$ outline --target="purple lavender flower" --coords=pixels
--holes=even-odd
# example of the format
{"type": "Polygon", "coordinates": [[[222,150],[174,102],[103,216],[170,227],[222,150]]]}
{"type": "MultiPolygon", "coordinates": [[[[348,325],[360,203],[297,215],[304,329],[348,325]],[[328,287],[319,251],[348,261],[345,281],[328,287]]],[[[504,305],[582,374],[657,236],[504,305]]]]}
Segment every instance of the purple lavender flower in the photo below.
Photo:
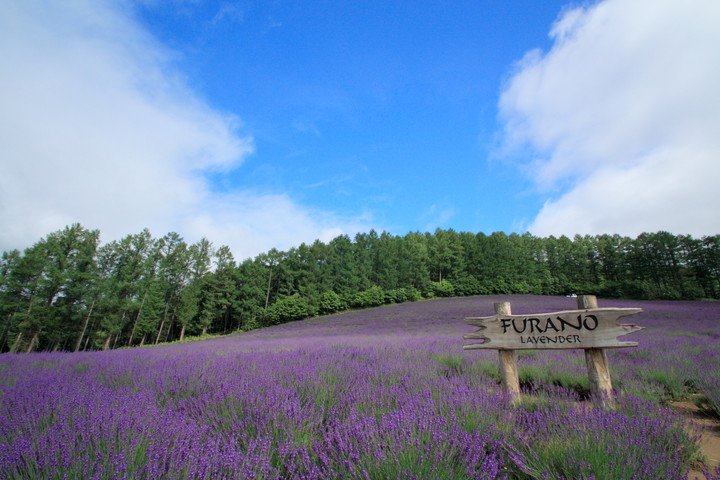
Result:
{"type": "Polygon", "coordinates": [[[539,312],[575,308],[565,297],[514,296],[443,299],[350,312],[277,326],[259,331],[189,344],[107,352],[14,354],[0,355],[0,478],[196,479],[245,478],[251,479],[440,478],[454,479],[593,478],[678,479],[684,476],[696,451],[681,419],[658,402],[680,396],[703,394],[717,409],[718,381],[716,336],[720,334],[720,305],[712,302],[640,302],[600,300],[602,306],[639,306],[645,311],[632,320],[647,329],[632,335],[641,347],[607,352],[619,402],[616,410],[605,411],[594,408],[583,390],[584,366],[582,352],[528,352],[518,357],[527,397],[519,407],[514,407],[498,385],[496,353],[492,351],[463,351],[464,317],[491,314],[493,301],[511,300],[514,312],[539,312]]]}

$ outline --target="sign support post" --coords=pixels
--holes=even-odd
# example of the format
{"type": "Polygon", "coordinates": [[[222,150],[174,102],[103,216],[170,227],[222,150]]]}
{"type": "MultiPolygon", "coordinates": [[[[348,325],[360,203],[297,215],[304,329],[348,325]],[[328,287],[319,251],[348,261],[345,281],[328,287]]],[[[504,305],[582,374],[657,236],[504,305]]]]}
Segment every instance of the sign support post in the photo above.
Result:
{"type": "MultiPolygon", "coordinates": [[[[515,350],[507,349],[498,349],[500,370],[503,385],[505,390],[510,395],[512,404],[518,404],[520,401],[520,389],[518,372],[517,367],[517,356],[515,350]]],[[[498,302],[494,304],[494,310],[497,315],[511,315],[511,306],[510,302],[498,302]]]]}
{"type": "MultiPolygon", "coordinates": [[[[612,407],[614,404],[612,385],[606,353],[604,349],[600,348],[588,348],[584,350],[591,392],[600,398],[601,403],[606,407],[612,407]]],[[[599,308],[596,295],[581,295],[577,297],[577,304],[578,308],[583,310],[599,308]]]]}

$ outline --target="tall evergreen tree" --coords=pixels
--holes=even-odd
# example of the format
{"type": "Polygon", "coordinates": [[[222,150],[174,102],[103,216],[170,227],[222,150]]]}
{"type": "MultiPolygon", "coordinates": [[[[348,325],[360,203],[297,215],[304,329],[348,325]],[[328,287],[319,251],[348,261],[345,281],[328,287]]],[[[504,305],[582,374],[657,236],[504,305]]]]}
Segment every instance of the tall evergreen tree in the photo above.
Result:
{"type": "Polygon", "coordinates": [[[342,234],[326,244],[318,240],[310,245],[302,244],[285,252],[274,249],[236,265],[228,246],[216,248],[205,238],[189,246],[174,231],[156,240],[147,229],[98,247],[99,233],[76,224],[50,234],[22,252],[15,250],[0,254],[0,351],[104,349],[184,338],[189,333],[225,332],[251,328],[318,313],[331,313],[351,306],[361,307],[418,298],[419,293],[428,296],[529,293],[542,294],[595,293],[600,295],[641,298],[717,298],[720,294],[720,235],[697,238],[664,232],[644,233],[634,239],[613,235],[538,238],[528,234],[472,234],[439,229],[432,233],[411,232],[402,237],[372,231],[351,237],[342,234]]]}

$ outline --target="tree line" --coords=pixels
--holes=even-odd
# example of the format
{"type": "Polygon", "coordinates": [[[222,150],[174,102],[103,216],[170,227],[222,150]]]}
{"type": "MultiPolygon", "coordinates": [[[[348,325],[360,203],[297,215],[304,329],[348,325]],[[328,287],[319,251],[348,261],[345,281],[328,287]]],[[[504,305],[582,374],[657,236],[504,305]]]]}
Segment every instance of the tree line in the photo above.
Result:
{"type": "Polygon", "coordinates": [[[635,238],[611,235],[540,238],[529,234],[473,233],[437,229],[434,233],[415,232],[400,236],[372,231],[350,237],[342,234],[326,244],[319,240],[284,251],[272,250],[237,263],[228,246],[215,247],[207,238],[189,245],[175,232],[155,239],[148,230],[100,245],[100,232],[76,224],[50,234],[22,252],[15,250],[3,252],[0,261],[0,352],[101,350],[179,340],[189,335],[243,331],[339,311],[436,297],[507,294],[567,295],[588,293],[602,296],[647,299],[720,298],[720,235],[697,238],[665,232],[644,233],[635,238]]]}

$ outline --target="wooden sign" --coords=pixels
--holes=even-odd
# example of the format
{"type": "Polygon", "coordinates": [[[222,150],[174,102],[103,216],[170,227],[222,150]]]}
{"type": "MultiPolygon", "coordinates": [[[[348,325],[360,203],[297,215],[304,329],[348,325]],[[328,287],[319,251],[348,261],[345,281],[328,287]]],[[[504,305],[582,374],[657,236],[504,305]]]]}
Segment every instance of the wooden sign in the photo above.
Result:
{"type": "Polygon", "coordinates": [[[482,339],[484,343],[464,345],[463,349],[498,349],[502,384],[516,405],[520,400],[520,388],[515,350],[528,349],[584,349],[591,391],[607,409],[614,405],[612,386],[605,348],[636,347],[638,342],[622,341],[616,338],[644,328],[629,324],[619,324],[618,318],[642,312],[641,308],[598,308],[597,299],[594,295],[582,295],[577,298],[578,310],[573,310],[536,314],[512,315],[510,302],[499,302],[494,304],[496,315],[487,317],[470,317],[465,319],[465,323],[479,327],[477,331],[464,335],[465,339],[482,339]]]}
{"type": "Polygon", "coordinates": [[[483,339],[483,343],[465,345],[463,349],[505,349],[509,350],[530,349],[574,349],[635,347],[638,342],[622,341],[616,338],[644,328],[630,324],[618,324],[618,318],[639,313],[643,310],[639,308],[598,308],[590,309],[562,311],[538,314],[512,315],[499,314],[487,317],[471,317],[465,319],[465,323],[480,327],[476,332],[464,335],[465,339],[483,339]]]}

